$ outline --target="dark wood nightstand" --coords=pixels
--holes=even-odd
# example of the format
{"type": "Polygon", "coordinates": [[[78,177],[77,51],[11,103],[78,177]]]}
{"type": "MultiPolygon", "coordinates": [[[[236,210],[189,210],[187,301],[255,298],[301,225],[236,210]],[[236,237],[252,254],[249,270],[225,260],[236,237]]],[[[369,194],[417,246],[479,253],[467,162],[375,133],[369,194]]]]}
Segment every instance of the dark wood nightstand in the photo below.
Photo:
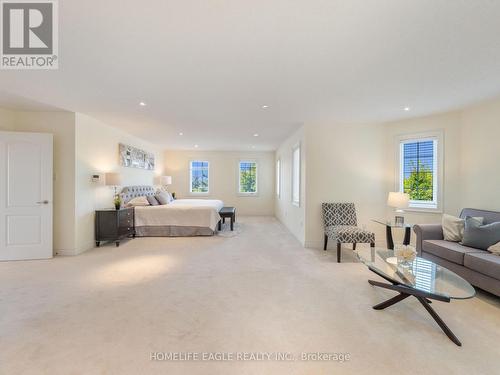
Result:
{"type": "Polygon", "coordinates": [[[99,247],[101,241],[115,241],[117,248],[120,244],[120,240],[126,237],[135,237],[135,231],[134,208],[123,208],[119,210],[113,209],[96,210],[95,215],[95,234],[96,246],[99,247]]]}

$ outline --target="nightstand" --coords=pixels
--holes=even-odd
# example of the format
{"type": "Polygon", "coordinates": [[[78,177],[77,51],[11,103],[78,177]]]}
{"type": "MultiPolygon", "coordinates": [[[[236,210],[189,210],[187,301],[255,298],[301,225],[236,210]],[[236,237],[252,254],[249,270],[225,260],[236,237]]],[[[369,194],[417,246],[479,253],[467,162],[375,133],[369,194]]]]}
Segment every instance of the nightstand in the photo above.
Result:
{"type": "Polygon", "coordinates": [[[96,246],[99,247],[101,241],[115,241],[117,248],[120,244],[120,240],[126,237],[135,237],[134,207],[124,208],[119,210],[113,209],[96,210],[95,215],[95,234],[96,246]]]}

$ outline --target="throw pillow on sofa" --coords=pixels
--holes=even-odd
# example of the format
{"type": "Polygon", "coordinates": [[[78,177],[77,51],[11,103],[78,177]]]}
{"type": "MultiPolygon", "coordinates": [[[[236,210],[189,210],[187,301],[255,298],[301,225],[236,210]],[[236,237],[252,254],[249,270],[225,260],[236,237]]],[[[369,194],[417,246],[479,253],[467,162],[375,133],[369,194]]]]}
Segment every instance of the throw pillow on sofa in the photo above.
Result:
{"type": "Polygon", "coordinates": [[[499,242],[494,245],[490,246],[487,250],[492,253],[496,255],[500,256],[500,242],[499,242]]]}
{"type": "Polygon", "coordinates": [[[500,222],[497,222],[485,225],[481,225],[478,221],[471,217],[466,217],[465,222],[464,236],[462,243],[463,245],[484,250],[486,250],[490,247],[500,242],[500,222]]]}
{"type": "MultiPolygon", "coordinates": [[[[465,225],[465,219],[446,214],[443,214],[442,221],[442,226],[443,230],[444,240],[454,242],[459,242],[463,240],[464,231],[465,225]]],[[[481,224],[483,224],[483,218],[477,217],[476,220],[481,224]]]]}

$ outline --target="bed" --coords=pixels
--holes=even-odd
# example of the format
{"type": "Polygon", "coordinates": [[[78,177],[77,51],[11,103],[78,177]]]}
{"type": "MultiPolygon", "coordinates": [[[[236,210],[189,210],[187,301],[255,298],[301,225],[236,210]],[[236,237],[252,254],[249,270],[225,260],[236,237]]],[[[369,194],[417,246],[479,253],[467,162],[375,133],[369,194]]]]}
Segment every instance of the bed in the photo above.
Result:
{"type": "MultiPolygon", "coordinates": [[[[223,206],[223,202],[219,200],[199,199],[178,199],[166,205],[152,206],[136,206],[134,210],[135,212],[135,230],[136,236],[148,237],[149,236],[207,236],[214,235],[216,231],[217,225],[220,220],[219,211],[223,206]]],[[[133,198],[141,196],[150,196],[154,195],[156,191],[154,187],[150,186],[130,186],[124,188],[121,193],[122,200],[125,204],[133,198]]]]}

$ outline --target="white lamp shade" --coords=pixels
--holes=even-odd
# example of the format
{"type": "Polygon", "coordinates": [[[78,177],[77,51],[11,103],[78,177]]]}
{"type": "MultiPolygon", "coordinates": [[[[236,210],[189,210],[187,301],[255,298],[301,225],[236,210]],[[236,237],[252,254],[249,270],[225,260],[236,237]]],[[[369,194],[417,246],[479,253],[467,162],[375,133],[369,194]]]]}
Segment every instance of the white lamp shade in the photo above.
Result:
{"type": "Polygon", "coordinates": [[[403,209],[408,207],[410,199],[409,194],[401,192],[390,192],[388,196],[387,205],[398,209],[403,209]]]}
{"type": "Polygon", "coordinates": [[[172,177],[170,176],[161,176],[160,181],[160,185],[171,185],[172,183],[172,177]]]}
{"type": "Polygon", "coordinates": [[[121,176],[121,174],[117,173],[105,173],[105,184],[108,186],[121,186],[122,181],[121,176]]]}

